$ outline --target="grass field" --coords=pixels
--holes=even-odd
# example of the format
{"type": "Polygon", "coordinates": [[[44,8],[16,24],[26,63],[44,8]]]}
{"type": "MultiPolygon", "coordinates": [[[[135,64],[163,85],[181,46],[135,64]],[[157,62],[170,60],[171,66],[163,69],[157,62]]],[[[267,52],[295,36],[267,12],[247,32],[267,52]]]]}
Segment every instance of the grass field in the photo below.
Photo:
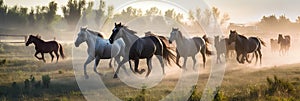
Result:
{"type": "MultiPolygon", "coordinates": [[[[47,53],[46,56],[47,64],[35,59],[33,55],[35,51],[33,46],[26,47],[22,44],[13,45],[11,44],[0,44],[0,101],[13,100],[53,100],[57,101],[80,100],[85,100],[85,99],[78,86],[75,77],[72,62],[71,55],[72,44],[63,44],[67,57],[66,59],[60,61],[56,64],[55,62],[50,63],[50,57],[47,53]],[[42,75],[50,75],[51,80],[49,89],[41,84],[40,86],[36,86],[37,82],[42,80],[42,75]],[[25,80],[30,79],[29,87],[26,87],[25,80]],[[31,82],[30,76],[35,76],[35,82],[31,82]]],[[[215,100],[246,100],[250,101],[257,100],[300,100],[300,61],[295,58],[299,55],[294,55],[282,56],[284,58],[279,58],[280,56],[276,56],[272,53],[265,52],[262,66],[244,64],[246,65],[237,64],[234,59],[227,61],[227,65],[222,84],[220,87],[215,100]]],[[[106,72],[105,76],[101,77],[107,87],[114,95],[122,100],[135,100],[139,101],[144,100],[155,101],[163,98],[173,90],[178,80],[175,73],[167,73],[166,77],[159,84],[152,88],[148,89],[137,89],[130,87],[123,83],[118,79],[112,79],[113,76],[112,69],[108,68],[108,60],[103,60],[100,64],[98,71],[106,72]]],[[[210,72],[210,66],[204,69],[202,67],[202,63],[200,62],[196,65],[202,68],[199,68],[200,73],[198,82],[192,95],[189,100],[199,100],[206,85],[210,72]]],[[[92,70],[92,62],[88,68],[88,72],[91,76],[94,72],[92,70]]],[[[209,59],[209,64],[211,64],[211,59],[209,59]]],[[[174,66],[175,67],[170,70],[179,68],[174,66]]],[[[144,63],[140,64],[144,67],[144,63]]],[[[200,57],[198,60],[201,61],[200,57]]]]}

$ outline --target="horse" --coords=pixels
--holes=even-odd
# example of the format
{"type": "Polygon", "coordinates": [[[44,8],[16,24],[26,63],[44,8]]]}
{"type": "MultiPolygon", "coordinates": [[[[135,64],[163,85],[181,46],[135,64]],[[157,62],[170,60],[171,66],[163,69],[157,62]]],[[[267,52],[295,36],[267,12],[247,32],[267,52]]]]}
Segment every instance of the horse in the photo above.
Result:
{"type": "MultiPolygon", "coordinates": [[[[117,62],[118,63],[120,63],[120,58],[121,56],[124,57],[124,52],[125,44],[122,38],[119,39],[115,41],[116,42],[112,44],[111,45],[107,39],[104,39],[102,34],[98,32],[90,30],[91,29],[85,28],[80,28],[80,30],[78,33],[78,34],[77,38],[75,42],[75,46],[78,47],[81,43],[86,42],[88,47],[87,51],[88,53],[88,57],[84,64],[84,74],[86,79],[90,78],[89,77],[86,71],[86,67],[91,61],[95,60],[94,71],[96,73],[100,75],[102,75],[96,71],[98,70],[96,69],[100,61],[100,59],[110,59],[114,58],[117,62]]],[[[111,65],[111,60],[110,62],[110,67],[111,65]]],[[[122,68],[126,70],[124,67],[122,68]]]]}
{"type": "Polygon", "coordinates": [[[169,43],[172,43],[174,40],[176,43],[176,49],[178,53],[176,57],[176,64],[179,65],[179,60],[181,56],[182,58],[183,56],[184,60],[183,66],[185,70],[187,70],[186,66],[186,62],[188,57],[192,57],[193,61],[193,67],[194,71],[195,69],[196,60],[195,55],[199,52],[199,50],[202,55],[203,61],[203,68],[205,68],[206,60],[206,55],[211,55],[213,54],[212,51],[208,50],[207,45],[209,42],[205,35],[202,38],[200,37],[187,38],[182,35],[181,31],[177,28],[172,28],[172,30],[170,34],[169,43]]]}
{"type": "Polygon", "coordinates": [[[118,67],[114,75],[114,79],[115,78],[119,77],[117,75],[119,71],[120,66],[121,66],[128,61],[131,69],[134,73],[138,73],[141,74],[146,70],[142,69],[141,71],[138,70],[139,60],[140,59],[146,59],[148,68],[148,73],[147,71],[146,77],[148,77],[151,71],[152,67],[152,59],[153,55],[156,55],[161,65],[163,72],[163,74],[165,74],[164,65],[163,59],[167,61],[169,65],[170,63],[171,65],[171,61],[174,61],[175,57],[175,55],[173,54],[171,49],[167,47],[164,41],[155,36],[148,36],[140,38],[137,36],[135,31],[128,29],[128,27],[121,24],[122,23],[116,24],[115,22],[115,26],[109,39],[112,44],[115,40],[119,38],[123,38],[126,45],[125,52],[129,54],[125,57],[124,58],[118,66],[118,67]],[[134,71],[132,68],[130,60],[134,60],[135,66],[134,71]]]}
{"type": "Polygon", "coordinates": [[[278,41],[277,39],[270,39],[270,42],[271,50],[273,53],[279,50],[279,46],[278,41]]]}
{"type": "Polygon", "coordinates": [[[262,45],[265,46],[265,42],[259,38],[255,37],[250,37],[248,38],[244,36],[237,33],[236,31],[230,30],[229,41],[229,43],[235,42],[235,50],[237,55],[236,59],[239,63],[243,64],[245,60],[249,63],[251,63],[248,58],[248,53],[254,53],[256,57],[256,62],[257,64],[258,56],[259,55],[260,60],[260,64],[262,63],[262,59],[261,61],[262,56],[261,49],[262,45]],[[241,61],[239,58],[242,54],[241,61]]]}
{"type": "Polygon", "coordinates": [[[36,51],[34,55],[37,59],[42,60],[44,61],[42,62],[46,62],[46,60],[44,58],[44,53],[49,53],[51,56],[51,62],[53,62],[53,58],[54,58],[53,52],[54,52],[57,58],[56,61],[57,64],[59,57],[58,50],[63,59],[65,58],[64,51],[63,53],[63,48],[61,44],[55,41],[45,41],[40,38],[40,36],[36,35],[38,36],[30,35],[25,45],[28,46],[33,43],[35,45],[35,49],[36,51]],[[42,57],[41,58],[37,56],[40,53],[42,57]]]}
{"type": "Polygon", "coordinates": [[[282,33],[281,35],[280,33],[278,36],[278,44],[280,44],[280,48],[279,52],[282,54],[286,54],[288,51],[290,47],[291,39],[289,35],[287,35],[283,37],[282,33]]]}
{"type": "Polygon", "coordinates": [[[227,52],[226,47],[227,45],[225,44],[227,44],[225,39],[223,37],[221,40],[220,36],[215,36],[214,39],[214,45],[216,49],[217,61],[217,63],[221,63],[222,62],[221,59],[221,55],[226,55],[226,50],[227,52]]]}
{"type": "Polygon", "coordinates": [[[224,41],[225,39],[226,47],[226,58],[230,58],[234,56],[235,48],[235,42],[229,43],[229,38],[225,38],[224,41]]]}

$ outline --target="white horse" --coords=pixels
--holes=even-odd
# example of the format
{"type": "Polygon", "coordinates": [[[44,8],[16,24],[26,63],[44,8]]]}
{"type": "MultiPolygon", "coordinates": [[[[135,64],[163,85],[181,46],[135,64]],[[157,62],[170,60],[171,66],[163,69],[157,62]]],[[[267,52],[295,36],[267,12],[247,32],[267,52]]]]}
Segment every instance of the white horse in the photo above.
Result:
{"type": "MultiPolygon", "coordinates": [[[[115,43],[111,44],[109,42],[107,39],[103,39],[103,36],[98,32],[93,31],[86,28],[80,28],[80,30],[78,34],[78,36],[75,42],[75,46],[78,47],[81,43],[86,42],[88,47],[87,51],[88,53],[88,57],[84,64],[84,74],[86,79],[90,78],[89,77],[87,74],[86,69],[87,64],[88,64],[95,59],[94,72],[100,75],[102,75],[96,71],[98,70],[96,69],[101,58],[102,59],[110,59],[114,57],[118,64],[119,62],[120,64],[120,56],[124,57],[124,54],[125,44],[122,38],[118,39],[115,43]]],[[[109,62],[111,63],[111,61],[109,62]]],[[[111,66],[111,64],[109,65],[111,66]]],[[[125,69],[124,67],[123,69],[125,69]]]]}
{"type": "Polygon", "coordinates": [[[182,57],[184,58],[184,63],[183,65],[184,69],[187,69],[186,66],[187,57],[192,57],[193,61],[193,68],[195,71],[195,68],[196,60],[195,55],[199,52],[199,50],[202,55],[203,59],[203,66],[205,69],[206,58],[205,54],[210,55],[212,55],[212,51],[208,50],[207,46],[208,40],[206,40],[203,38],[199,37],[187,38],[182,35],[181,30],[180,32],[178,28],[172,28],[172,33],[171,31],[169,41],[171,44],[174,40],[176,43],[176,54],[177,52],[176,64],[179,65],[179,58],[182,57]]]}

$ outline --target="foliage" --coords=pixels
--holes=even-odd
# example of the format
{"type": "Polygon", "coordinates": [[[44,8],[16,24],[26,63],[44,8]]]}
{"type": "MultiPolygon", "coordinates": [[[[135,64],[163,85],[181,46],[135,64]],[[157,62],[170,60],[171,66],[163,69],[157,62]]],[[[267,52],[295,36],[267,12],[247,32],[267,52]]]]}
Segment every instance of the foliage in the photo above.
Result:
{"type": "Polygon", "coordinates": [[[51,79],[49,75],[43,75],[42,78],[43,85],[45,88],[49,88],[50,82],[51,79]]]}
{"type": "Polygon", "coordinates": [[[201,95],[197,88],[197,85],[193,85],[195,86],[192,86],[191,95],[188,100],[189,101],[200,101],[201,99],[201,95]]]}

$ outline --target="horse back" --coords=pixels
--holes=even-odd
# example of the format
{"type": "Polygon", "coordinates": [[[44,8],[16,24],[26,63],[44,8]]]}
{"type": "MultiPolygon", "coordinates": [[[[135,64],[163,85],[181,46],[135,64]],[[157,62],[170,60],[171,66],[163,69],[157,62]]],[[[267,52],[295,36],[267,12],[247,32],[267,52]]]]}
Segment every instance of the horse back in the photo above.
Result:
{"type": "Polygon", "coordinates": [[[204,43],[201,37],[194,37],[192,38],[196,46],[197,52],[200,51],[200,47],[203,43],[204,45],[204,43]]]}

